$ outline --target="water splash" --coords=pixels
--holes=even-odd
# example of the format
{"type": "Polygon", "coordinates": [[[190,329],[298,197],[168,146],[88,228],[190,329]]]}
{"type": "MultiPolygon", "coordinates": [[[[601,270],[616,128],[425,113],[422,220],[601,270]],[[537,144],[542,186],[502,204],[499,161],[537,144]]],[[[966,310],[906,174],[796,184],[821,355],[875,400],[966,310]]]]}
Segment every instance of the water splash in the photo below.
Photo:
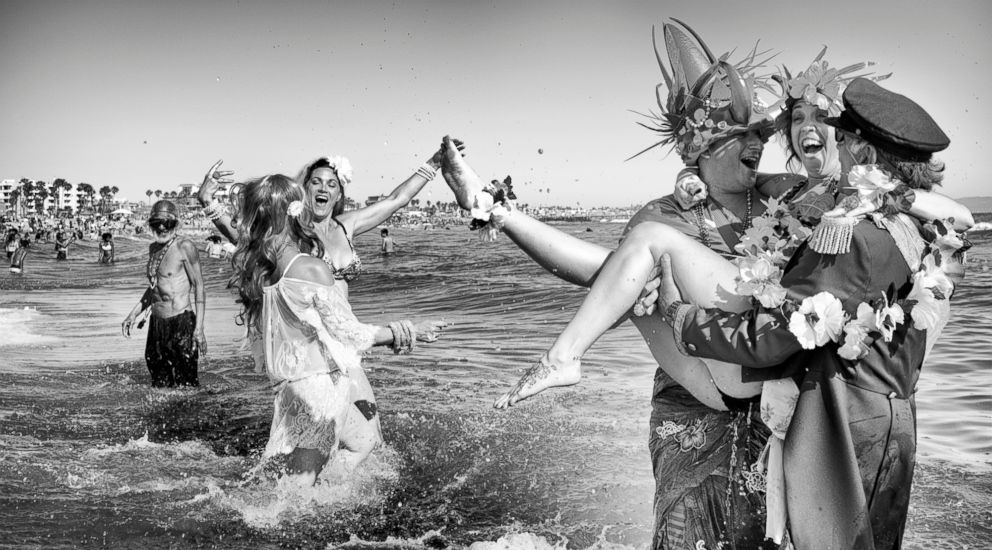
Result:
{"type": "Polygon", "coordinates": [[[0,308],[0,347],[31,347],[54,343],[59,340],[58,336],[45,331],[44,326],[50,317],[32,308],[26,307],[22,309],[0,308]]]}

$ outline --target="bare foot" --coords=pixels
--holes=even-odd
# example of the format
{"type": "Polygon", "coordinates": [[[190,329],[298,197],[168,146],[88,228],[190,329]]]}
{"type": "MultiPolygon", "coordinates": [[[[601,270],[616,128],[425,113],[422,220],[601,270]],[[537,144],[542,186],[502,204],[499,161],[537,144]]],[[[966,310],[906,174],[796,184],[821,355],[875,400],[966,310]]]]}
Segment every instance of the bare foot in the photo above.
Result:
{"type": "Polygon", "coordinates": [[[495,408],[504,409],[515,404],[520,401],[552,387],[566,386],[573,385],[579,382],[581,377],[581,364],[578,359],[571,363],[557,365],[551,364],[546,355],[541,358],[538,364],[530,368],[510,391],[497,399],[494,404],[495,408]]]}
{"type": "Polygon", "coordinates": [[[482,180],[467,163],[457,147],[457,143],[448,136],[444,136],[443,143],[442,174],[445,180],[454,193],[461,208],[469,210],[475,207],[475,199],[477,195],[481,194],[485,186],[482,180]]]}

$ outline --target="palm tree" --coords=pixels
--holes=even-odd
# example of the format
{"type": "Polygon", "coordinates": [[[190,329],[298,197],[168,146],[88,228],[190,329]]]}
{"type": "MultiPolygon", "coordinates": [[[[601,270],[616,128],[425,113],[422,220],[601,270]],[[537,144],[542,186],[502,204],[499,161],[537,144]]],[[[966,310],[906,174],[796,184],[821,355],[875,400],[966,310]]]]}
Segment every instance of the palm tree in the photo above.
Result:
{"type": "Polygon", "coordinates": [[[13,211],[15,217],[20,217],[20,201],[22,193],[21,189],[18,186],[12,189],[9,195],[8,201],[12,204],[13,211]]]}
{"type": "Polygon", "coordinates": [[[102,186],[99,190],[99,194],[101,198],[101,212],[106,214],[107,208],[107,202],[111,192],[111,188],[108,186],[102,186]]]}
{"type": "Polygon", "coordinates": [[[77,192],[81,193],[85,196],[85,201],[86,206],[92,209],[96,192],[93,186],[87,183],[80,183],[77,187],[77,192]]]}
{"type": "Polygon", "coordinates": [[[150,206],[150,198],[154,193],[154,191],[150,189],[147,189],[145,193],[148,198],[148,203],[150,206]]]}
{"type": "Polygon", "coordinates": [[[45,202],[49,196],[49,191],[46,182],[42,181],[38,181],[36,184],[37,188],[34,194],[35,200],[35,209],[39,215],[43,215],[45,202]]]}
{"type": "Polygon", "coordinates": [[[56,178],[52,184],[50,190],[54,198],[54,205],[56,213],[61,210],[62,206],[63,190],[68,191],[72,189],[72,185],[69,182],[62,178],[56,178]]]}
{"type": "Polygon", "coordinates": [[[33,181],[27,178],[23,178],[18,182],[22,190],[22,197],[24,201],[25,210],[29,210],[29,204],[33,201],[35,189],[35,185],[33,181]]]}
{"type": "Polygon", "coordinates": [[[160,199],[163,193],[162,190],[159,189],[154,191],[154,193],[157,199],[160,199]]]}
{"type": "Polygon", "coordinates": [[[116,186],[112,186],[110,190],[110,195],[111,205],[113,205],[115,201],[116,197],[116,195],[119,191],[119,188],[116,186]]]}

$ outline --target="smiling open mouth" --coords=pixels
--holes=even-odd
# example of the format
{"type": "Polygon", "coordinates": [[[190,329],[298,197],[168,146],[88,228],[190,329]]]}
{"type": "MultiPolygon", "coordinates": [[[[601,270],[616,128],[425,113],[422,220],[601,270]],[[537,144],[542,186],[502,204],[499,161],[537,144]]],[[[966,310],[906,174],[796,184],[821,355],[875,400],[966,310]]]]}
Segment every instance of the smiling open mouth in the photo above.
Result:
{"type": "Polygon", "coordinates": [[[740,162],[745,165],[748,169],[752,170],[756,170],[759,164],[761,155],[760,152],[754,151],[746,151],[740,158],[740,162]]]}
{"type": "Polygon", "coordinates": [[[316,205],[323,206],[329,204],[329,196],[321,194],[319,194],[314,197],[314,201],[316,205]]]}
{"type": "Polygon", "coordinates": [[[823,149],[823,142],[819,139],[815,137],[805,137],[801,143],[801,149],[805,155],[814,155],[823,149]]]}

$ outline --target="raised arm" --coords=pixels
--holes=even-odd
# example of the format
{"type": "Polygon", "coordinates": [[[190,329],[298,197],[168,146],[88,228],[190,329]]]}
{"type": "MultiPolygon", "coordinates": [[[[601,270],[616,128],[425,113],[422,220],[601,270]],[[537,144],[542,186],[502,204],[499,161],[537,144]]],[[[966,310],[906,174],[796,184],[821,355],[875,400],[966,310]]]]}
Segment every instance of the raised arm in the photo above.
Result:
{"type": "Polygon", "coordinates": [[[197,195],[198,202],[219,232],[232,243],[236,244],[238,240],[238,231],[233,225],[231,217],[216,200],[214,196],[224,184],[234,183],[228,176],[232,175],[234,171],[224,171],[218,170],[223,161],[219,159],[206,173],[197,195]]]}
{"type": "MultiPolygon", "coordinates": [[[[438,149],[422,166],[398,186],[384,199],[366,207],[342,213],[338,218],[343,224],[350,225],[355,236],[368,231],[378,226],[385,221],[397,211],[407,205],[423,188],[432,179],[441,165],[442,149],[438,149]]],[[[456,147],[461,150],[464,146],[457,140],[453,140],[456,147]]]]}

